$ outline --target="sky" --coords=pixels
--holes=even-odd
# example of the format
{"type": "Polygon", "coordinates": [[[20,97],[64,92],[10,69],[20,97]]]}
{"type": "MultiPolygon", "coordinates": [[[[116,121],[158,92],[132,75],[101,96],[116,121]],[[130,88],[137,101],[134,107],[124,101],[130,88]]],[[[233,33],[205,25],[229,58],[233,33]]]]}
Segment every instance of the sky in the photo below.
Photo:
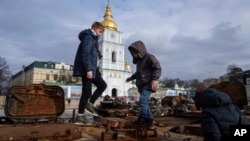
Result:
{"type": "MultiPolygon", "coordinates": [[[[250,70],[250,12],[250,0],[109,0],[110,5],[113,18],[122,34],[122,39],[125,49],[125,60],[128,60],[131,65],[133,71],[135,71],[135,67],[132,63],[132,59],[127,49],[128,46],[135,41],[140,40],[144,42],[149,53],[153,54],[160,62],[162,69],[161,79],[167,78],[172,79],[178,78],[182,80],[189,80],[194,79],[203,80],[209,78],[218,78],[227,73],[227,67],[233,64],[245,70],[250,70]]],[[[21,70],[22,66],[27,66],[36,61],[43,61],[62,62],[73,65],[75,54],[79,43],[78,36],[79,32],[90,27],[94,21],[103,21],[104,12],[108,3],[108,0],[0,0],[0,56],[6,59],[9,66],[11,73],[14,74],[21,70]]]]}

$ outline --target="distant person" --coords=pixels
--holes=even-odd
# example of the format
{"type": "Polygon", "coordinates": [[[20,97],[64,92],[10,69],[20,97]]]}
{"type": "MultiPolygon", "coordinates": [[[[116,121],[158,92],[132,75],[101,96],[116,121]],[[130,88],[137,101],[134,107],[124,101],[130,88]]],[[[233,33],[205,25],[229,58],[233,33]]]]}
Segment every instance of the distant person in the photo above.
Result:
{"type": "Polygon", "coordinates": [[[107,86],[106,82],[103,79],[99,70],[97,66],[98,59],[102,58],[102,56],[99,50],[98,43],[98,38],[104,31],[104,26],[99,22],[94,22],[91,27],[90,29],[86,29],[80,32],[79,36],[80,42],[79,46],[76,53],[74,64],[73,76],[78,76],[82,77],[82,94],[79,103],[78,115],[77,116],[76,122],[84,123],[88,123],[88,122],[87,118],[83,115],[86,107],[86,111],[94,116],[98,116],[98,113],[95,111],[94,104],[98,97],[102,95],[107,86]],[[97,88],[92,95],[92,82],[97,88]]]}
{"type": "Polygon", "coordinates": [[[69,106],[70,106],[71,100],[72,99],[67,99],[68,105],[69,106]]]}
{"type": "Polygon", "coordinates": [[[229,141],[230,125],[246,124],[250,124],[243,113],[240,111],[239,107],[238,107],[232,103],[231,99],[228,94],[225,93],[217,90],[213,88],[207,88],[203,93],[199,92],[195,99],[196,104],[198,107],[196,108],[200,108],[202,109],[201,116],[201,124],[204,135],[204,141],[229,141]]]}
{"type": "Polygon", "coordinates": [[[128,102],[128,100],[127,96],[124,96],[122,100],[123,105],[124,104],[128,104],[127,100],[128,102]]]}
{"type": "Polygon", "coordinates": [[[153,116],[150,107],[149,102],[149,98],[152,92],[156,92],[159,78],[160,78],[161,74],[161,67],[159,62],[155,57],[154,55],[148,53],[144,44],[142,41],[137,41],[133,43],[128,47],[128,48],[133,58],[133,63],[136,64],[136,72],[126,79],[126,83],[135,79],[136,81],[136,85],[140,94],[140,98],[139,100],[140,106],[140,110],[139,115],[137,121],[134,122],[135,126],[140,126],[150,128],[154,128],[153,125],[153,116]]]}

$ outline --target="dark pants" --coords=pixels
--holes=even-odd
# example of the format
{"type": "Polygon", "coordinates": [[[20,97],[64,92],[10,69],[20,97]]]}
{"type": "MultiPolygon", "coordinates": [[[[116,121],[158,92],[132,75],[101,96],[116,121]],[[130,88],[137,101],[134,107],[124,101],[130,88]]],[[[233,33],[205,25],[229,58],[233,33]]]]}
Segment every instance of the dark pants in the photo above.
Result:
{"type": "Polygon", "coordinates": [[[101,76],[101,74],[98,69],[97,71],[94,79],[89,79],[85,76],[82,77],[82,94],[80,99],[78,112],[79,114],[83,114],[86,106],[88,102],[94,104],[98,97],[102,95],[103,91],[107,88],[107,84],[106,83],[101,76]],[[92,83],[97,87],[92,96],[92,83]]]}

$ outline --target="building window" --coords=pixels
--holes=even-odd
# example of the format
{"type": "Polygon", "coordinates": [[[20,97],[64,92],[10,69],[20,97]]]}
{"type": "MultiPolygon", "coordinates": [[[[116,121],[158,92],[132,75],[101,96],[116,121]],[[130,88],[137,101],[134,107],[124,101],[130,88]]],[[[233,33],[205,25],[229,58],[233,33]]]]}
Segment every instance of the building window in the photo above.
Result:
{"type": "Polygon", "coordinates": [[[114,50],[112,53],[112,62],[116,62],[116,52],[114,50]]]}
{"type": "Polygon", "coordinates": [[[117,97],[117,90],[118,89],[114,88],[112,90],[112,97],[117,97]]]}
{"type": "Polygon", "coordinates": [[[51,75],[47,74],[46,75],[46,80],[49,80],[49,76],[51,75]]]}
{"type": "Polygon", "coordinates": [[[56,74],[54,74],[54,79],[55,81],[58,80],[58,75],[56,74]]]}

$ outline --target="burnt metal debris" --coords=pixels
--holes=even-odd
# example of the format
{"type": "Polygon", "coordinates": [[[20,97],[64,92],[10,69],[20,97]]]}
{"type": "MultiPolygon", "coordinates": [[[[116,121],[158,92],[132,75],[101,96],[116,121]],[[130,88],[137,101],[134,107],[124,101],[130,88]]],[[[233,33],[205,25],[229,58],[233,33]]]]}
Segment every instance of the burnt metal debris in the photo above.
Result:
{"type": "MultiPolygon", "coordinates": [[[[185,112],[194,111],[196,110],[194,101],[192,97],[184,95],[179,95],[181,96],[167,96],[165,97],[160,101],[152,96],[150,100],[149,101],[152,112],[154,116],[164,116],[173,115],[174,113],[185,112]]],[[[104,97],[103,101],[101,101],[99,106],[96,109],[99,114],[105,117],[125,117],[129,115],[136,116],[140,115],[139,114],[139,102],[135,102],[134,104],[130,104],[124,103],[118,98],[113,99],[109,96],[108,95],[104,97]]]]}
{"type": "Polygon", "coordinates": [[[156,128],[152,129],[148,129],[141,127],[134,127],[132,123],[136,120],[139,113],[139,103],[131,104],[122,101],[117,98],[113,99],[109,96],[105,96],[96,109],[102,117],[95,119],[91,125],[85,124],[78,125],[74,124],[76,109],[72,109],[72,114],[68,117],[60,117],[65,111],[65,99],[63,89],[58,86],[48,86],[41,84],[31,84],[33,85],[16,86],[11,88],[9,93],[6,97],[6,104],[4,108],[5,117],[0,117],[0,140],[7,141],[11,140],[20,141],[71,141],[78,140],[101,141],[110,141],[114,140],[125,141],[129,141],[168,140],[178,141],[185,140],[190,140],[194,139],[198,141],[202,141],[202,132],[199,120],[199,116],[200,112],[195,108],[194,101],[192,98],[184,95],[174,96],[171,97],[167,96],[161,99],[157,99],[153,97],[149,100],[151,109],[154,115],[154,124],[156,128]],[[175,134],[182,135],[179,139],[175,134]]]}
{"type": "Polygon", "coordinates": [[[97,111],[99,115],[101,115],[105,117],[124,117],[128,115],[131,107],[132,106],[126,103],[122,103],[118,98],[114,100],[110,97],[111,96],[106,95],[103,100],[104,101],[101,101],[99,106],[97,108],[96,106],[96,111],[97,111]]]}
{"type": "Polygon", "coordinates": [[[58,86],[48,86],[41,84],[30,84],[32,85],[17,86],[13,86],[10,90],[6,97],[5,113],[7,117],[12,119],[19,120],[26,119],[55,118],[59,116],[63,113],[65,109],[64,104],[65,99],[64,98],[64,92],[62,88],[58,86]]]}

